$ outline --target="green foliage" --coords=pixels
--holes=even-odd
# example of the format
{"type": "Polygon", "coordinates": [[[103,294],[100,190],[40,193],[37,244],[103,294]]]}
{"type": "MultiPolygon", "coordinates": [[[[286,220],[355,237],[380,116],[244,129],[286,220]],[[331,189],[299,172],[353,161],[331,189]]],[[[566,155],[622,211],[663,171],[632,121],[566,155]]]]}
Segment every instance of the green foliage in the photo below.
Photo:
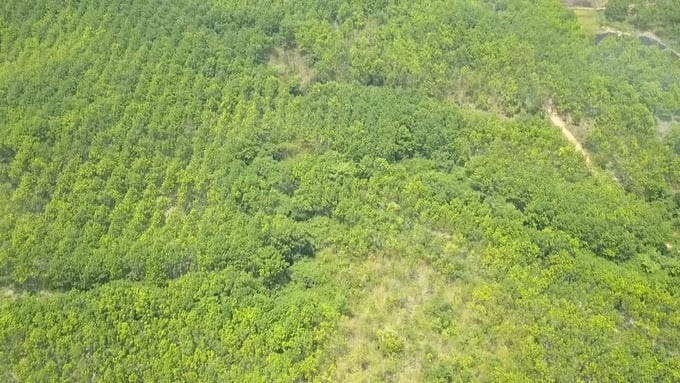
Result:
{"type": "Polygon", "coordinates": [[[383,353],[387,356],[393,357],[397,356],[403,352],[404,348],[404,342],[394,331],[385,330],[377,332],[376,336],[378,337],[379,347],[383,353]]]}
{"type": "Polygon", "coordinates": [[[633,24],[637,29],[655,31],[661,36],[670,40],[673,45],[677,46],[680,35],[680,30],[678,27],[678,21],[680,21],[680,6],[676,1],[670,0],[645,1],[633,0],[609,0],[606,5],[605,15],[609,20],[616,21],[627,21],[633,24]]]}
{"type": "MultiPolygon", "coordinates": [[[[680,381],[678,294],[680,211],[680,70],[669,54],[630,38],[612,38],[595,45],[579,27],[573,14],[554,1],[384,1],[214,2],[149,0],[122,5],[94,0],[74,2],[6,2],[0,10],[0,381],[345,381],[357,377],[385,381],[680,381]],[[590,158],[588,163],[543,116],[549,103],[574,127],[590,158]]],[[[675,2],[661,1],[633,6],[611,0],[605,14],[675,35],[675,2]]]]}
{"type": "Polygon", "coordinates": [[[628,16],[630,4],[630,0],[609,0],[607,4],[605,12],[605,16],[610,20],[615,21],[624,21],[628,16]]]}

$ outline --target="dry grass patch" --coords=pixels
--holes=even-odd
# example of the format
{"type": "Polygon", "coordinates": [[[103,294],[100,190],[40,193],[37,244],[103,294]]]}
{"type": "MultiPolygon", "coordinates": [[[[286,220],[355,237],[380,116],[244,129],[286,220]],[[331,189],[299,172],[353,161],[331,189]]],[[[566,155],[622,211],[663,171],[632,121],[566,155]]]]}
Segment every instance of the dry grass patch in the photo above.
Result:
{"type": "Polygon", "coordinates": [[[335,380],[346,382],[380,381],[395,382],[413,382],[425,380],[424,364],[434,359],[446,359],[453,351],[453,345],[447,337],[440,334],[431,312],[435,302],[444,302],[460,315],[464,310],[454,309],[462,307],[464,291],[460,282],[448,282],[434,271],[429,265],[411,260],[374,257],[366,261],[365,267],[371,270],[372,279],[366,286],[367,293],[356,305],[352,316],[347,318],[340,326],[341,337],[344,342],[336,362],[335,380]]]}
{"type": "Polygon", "coordinates": [[[285,48],[275,48],[270,54],[268,64],[282,79],[296,79],[300,84],[300,90],[305,91],[314,82],[315,76],[315,72],[308,58],[303,55],[298,49],[294,48],[287,49],[285,48]]]}

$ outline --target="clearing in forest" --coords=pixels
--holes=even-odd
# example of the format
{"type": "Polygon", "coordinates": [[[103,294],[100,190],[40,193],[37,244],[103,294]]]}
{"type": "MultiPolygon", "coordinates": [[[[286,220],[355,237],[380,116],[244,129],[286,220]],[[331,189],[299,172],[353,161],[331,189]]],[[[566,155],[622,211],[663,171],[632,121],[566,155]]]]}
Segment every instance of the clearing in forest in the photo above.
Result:
{"type": "Polygon", "coordinates": [[[299,81],[301,90],[306,90],[313,82],[315,75],[314,71],[307,57],[306,57],[296,48],[289,49],[283,48],[276,48],[269,54],[269,65],[278,75],[284,78],[295,78],[299,81]]]}
{"type": "Polygon", "coordinates": [[[584,30],[590,34],[593,35],[597,34],[600,28],[602,21],[602,11],[597,9],[589,8],[572,8],[572,10],[576,16],[579,23],[584,30]]]}
{"type": "Polygon", "coordinates": [[[340,329],[346,342],[336,362],[336,380],[341,381],[382,381],[405,382],[422,381],[425,377],[424,365],[429,362],[422,358],[429,354],[430,359],[448,358],[454,349],[451,339],[442,336],[432,327],[430,311],[439,304],[445,303],[456,316],[450,319],[472,326],[465,319],[465,309],[462,302],[464,294],[459,283],[446,281],[428,265],[411,262],[401,259],[388,259],[377,257],[366,263],[377,277],[368,287],[368,291],[352,316],[341,323],[340,329]]]}
{"type": "Polygon", "coordinates": [[[584,156],[587,164],[590,165],[591,161],[589,153],[584,149],[582,145],[574,135],[569,129],[566,123],[559,115],[553,105],[548,105],[546,108],[546,113],[550,120],[553,125],[560,128],[561,132],[567,139],[567,140],[573,144],[576,150],[584,156]]]}

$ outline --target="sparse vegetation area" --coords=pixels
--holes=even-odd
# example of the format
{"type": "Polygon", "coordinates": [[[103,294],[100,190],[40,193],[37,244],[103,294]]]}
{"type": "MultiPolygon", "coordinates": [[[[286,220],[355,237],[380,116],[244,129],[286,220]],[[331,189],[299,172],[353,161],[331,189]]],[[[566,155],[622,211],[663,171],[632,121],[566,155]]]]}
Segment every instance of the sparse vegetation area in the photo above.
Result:
{"type": "MultiPolygon", "coordinates": [[[[8,1],[0,9],[0,381],[223,381],[246,382],[376,381],[399,382],[592,381],[672,382],[680,380],[680,65],[669,53],[626,36],[594,43],[595,14],[568,10],[558,0],[410,1],[175,1],[149,0],[120,3],[91,1],[8,1]],[[570,143],[552,122],[560,122],[575,138],[570,143]]],[[[658,16],[653,29],[672,37],[672,18],[658,16]]]]}
{"type": "Polygon", "coordinates": [[[307,91],[314,80],[315,75],[314,71],[309,62],[309,60],[302,55],[299,50],[292,48],[287,49],[279,47],[274,49],[269,56],[269,65],[282,80],[290,83],[291,91],[298,92],[302,92],[307,91]]]}
{"type": "Polygon", "coordinates": [[[603,10],[591,9],[578,8],[573,10],[573,11],[576,16],[579,23],[584,31],[591,35],[595,35],[601,28],[603,19],[603,10]]]}
{"type": "Polygon", "coordinates": [[[667,44],[677,50],[680,46],[680,3],[673,0],[643,1],[629,0],[608,0],[604,14],[607,20],[624,28],[628,25],[633,26],[636,30],[644,32],[649,32],[659,36],[667,44]]]}

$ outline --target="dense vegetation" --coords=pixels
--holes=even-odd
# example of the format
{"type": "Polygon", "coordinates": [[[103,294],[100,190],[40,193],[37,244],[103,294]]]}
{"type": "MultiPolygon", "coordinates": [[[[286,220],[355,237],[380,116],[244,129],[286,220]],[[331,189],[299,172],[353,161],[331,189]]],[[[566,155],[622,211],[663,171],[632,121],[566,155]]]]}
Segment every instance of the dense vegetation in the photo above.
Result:
{"type": "Polygon", "coordinates": [[[626,381],[680,381],[680,126],[680,64],[668,53],[630,38],[607,39],[597,46],[558,0],[440,1],[222,1],[6,1],[0,9],[0,381],[626,381]],[[569,124],[592,160],[587,161],[543,115],[552,106],[569,124]]]}
{"type": "Polygon", "coordinates": [[[605,16],[612,21],[627,21],[633,24],[637,29],[654,31],[665,38],[668,38],[672,44],[680,45],[680,5],[677,1],[671,0],[639,1],[641,0],[608,0],[605,12],[605,16]]]}

